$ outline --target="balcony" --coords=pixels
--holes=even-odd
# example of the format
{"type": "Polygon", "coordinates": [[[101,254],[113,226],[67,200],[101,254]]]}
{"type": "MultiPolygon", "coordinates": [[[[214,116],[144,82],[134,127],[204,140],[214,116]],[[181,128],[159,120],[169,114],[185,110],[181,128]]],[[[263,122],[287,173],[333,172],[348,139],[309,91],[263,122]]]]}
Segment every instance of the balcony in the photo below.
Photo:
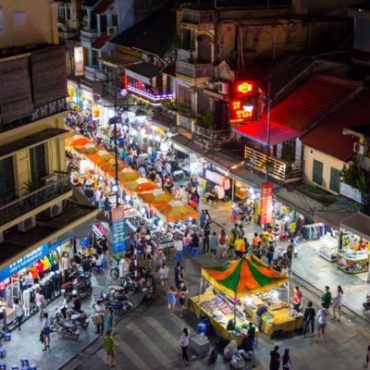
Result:
{"type": "Polygon", "coordinates": [[[94,29],[89,29],[85,28],[80,30],[80,34],[81,38],[92,39],[94,39],[98,37],[98,30],[94,29]]]}
{"type": "Polygon", "coordinates": [[[296,182],[302,179],[302,174],[303,162],[295,162],[291,163],[281,160],[275,158],[258,151],[247,146],[245,146],[244,157],[248,166],[257,171],[266,174],[267,165],[269,171],[269,175],[276,180],[286,183],[292,182],[296,182]]]}
{"type": "Polygon", "coordinates": [[[192,28],[192,29],[196,28],[200,30],[209,30],[214,27],[215,17],[215,12],[211,10],[204,10],[186,9],[182,9],[181,14],[181,23],[183,27],[188,28],[192,28]]]}
{"type": "Polygon", "coordinates": [[[213,71],[214,69],[212,64],[207,64],[193,63],[182,61],[177,61],[176,64],[176,73],[193,79],[202,78],[211,78],[213,75],[213,71]]]}
{"type": "Polygon", "coordinates": [[[220,142],[224,140],[230,133],[230,131],[226,130],[221,130],[207,129],[196,125],[195,129],[195,133],[196,135],[204,140],[207,140],[213,142],[220,142]]]}
{"type": "MultiPolygon", "coordinates": [[[[44,205],[43,209],[40,208],[40,212],[51,206],[50,202],[55,199],[59,198],[64,195],[67,198],[72,195],[72,186],[70,182],[69,175],[59,173],[50,176],[44,180],[44,185],[37,189],[1,207],[0,208],[0,227],[12,221],[16,224],[18,218],[25,215],[35,209],[43,206],[44,205]]],[[[10,228],[12,225],[8,225],[10,228]]]]}
{"type": "Polygon", "coordinates": [[[132,85],[128,85],[128,91],[141,98],[142,98],[147,101],[153,105],[160,106],[161,102],[169,100],[173,98],[173,94],[165,94],[158,92],[158,93],[140,89],[137,88],[132,85]]]}

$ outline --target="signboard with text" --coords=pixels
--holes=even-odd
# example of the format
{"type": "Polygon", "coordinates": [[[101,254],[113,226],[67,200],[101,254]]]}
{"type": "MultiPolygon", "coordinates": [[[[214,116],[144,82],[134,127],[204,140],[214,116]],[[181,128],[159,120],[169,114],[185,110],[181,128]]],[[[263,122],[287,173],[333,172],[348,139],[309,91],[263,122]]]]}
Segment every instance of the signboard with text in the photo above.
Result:
{"type": "Polygon", "coordinates": [[[261,225],[265,225],[271,223],[272,221],[272,209],[273,211],[272,192],[273,186],[271,182],[266,182],[262,184],[261,189],[261,217],[260,221],[261,225]]]}
{"type": "Polygon", "coordinates": [[[126,247],[125,242],[125,230],[124,213],[124,209],[121,207],[116,207],[112,208],[112,251],[113,253],[117,253],[125,251],[126,247]]]}

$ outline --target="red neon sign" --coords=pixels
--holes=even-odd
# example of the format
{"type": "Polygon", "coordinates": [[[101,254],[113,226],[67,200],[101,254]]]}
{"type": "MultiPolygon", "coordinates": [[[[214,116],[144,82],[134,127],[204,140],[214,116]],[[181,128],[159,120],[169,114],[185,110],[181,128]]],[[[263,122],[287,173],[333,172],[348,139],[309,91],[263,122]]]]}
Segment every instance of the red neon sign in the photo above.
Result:
{"type": "Polygon", "coordinates": [[[253,81],[246,81],[241,80],[243,81],[238,81],[234,83],[234,96],[237,97],[241,97],[255,94],[257,89],[257,84],[253,81]]]}
{"type": "Polygon", "coordinates": [[[245,121],[249,121],[253,116],[254,108],[256,107],[252,106],[244,107],[244,100],[240,99],[232,99],[229,104],[230,109],[229,116],[229,122],[232,123],[241,123],[245,121]]]}

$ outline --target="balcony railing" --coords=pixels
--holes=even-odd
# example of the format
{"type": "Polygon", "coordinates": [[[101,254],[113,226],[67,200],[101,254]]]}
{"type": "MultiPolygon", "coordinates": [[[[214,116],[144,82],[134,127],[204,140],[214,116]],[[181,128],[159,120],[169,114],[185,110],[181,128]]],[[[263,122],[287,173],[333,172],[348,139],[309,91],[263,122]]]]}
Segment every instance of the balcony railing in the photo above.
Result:
{"type": "Polygon", "coordinates": [[[212,77],[213,75],[213,69],[214,69],[212,64],[207,64],[193,63],[182,61],[177,61],[176,64],[176,72],[183,75],[193,78],[199,78],[212,77]]]}
{"type": "Polygon", "coordinates": [[[95,29],[81,29],[80,32],[81,37],[90,38],[88,39],[95,38],[98,36],[98,31],[95,29]]]}
{"type": "Polygon", "coordinates": [[[36,208],[70,191],[72,188],[70,181],[69,175],[65,174],[56,174],[49,177],[40,188],[9,203],[1,207],[0,208],[0,225],[3,225],[10,221],[15,219],[36,208]]]}
{"type": "Polygon", "coordinates": [[[224,130],[218,130],[208,129],[198,126],[195,127],[195,132],[196,134],[204,139],[214,142],[219,142],[225,139],[230,133],[230,131],[224,130]]]}
{"type": "Polygon", "coordinates": [[[151,103],[158,104],[162,101],[171,99],[173,98],[173,94],[153,93],[149,91],[139,89],[131,85],[128,86],[128,91],[129,91],[141,97],[150,101],[151,103]]]}
{"type": "Polygon", "coordinates": [[[189,131],[192,131],[193,124],[192,119],[186,116],[182,115],[182,113],[179,113],[178,118],[178,126],[182,128],[184,128],[189,131]]]}
{"type": "Polygon", "coordinates": [[[182,9],[181,14],[181,21],[184,23],[198,24],[207,23],[214,23],[215,19],[215,12],[211,10],[200,10],[186,9],[182,9]]]}
{"type": "Polygon", "coordinates": [[[245,146],[245,158],[247,165],[260,172],[265,174],[268,166],[269,175],[279,181],[286,182],[284,183],[297,181],[302,179],[302,174],[303,162],[295,162],[291,163],[268,156],[264,153],[258,151],[247,146],[245,146]]]}

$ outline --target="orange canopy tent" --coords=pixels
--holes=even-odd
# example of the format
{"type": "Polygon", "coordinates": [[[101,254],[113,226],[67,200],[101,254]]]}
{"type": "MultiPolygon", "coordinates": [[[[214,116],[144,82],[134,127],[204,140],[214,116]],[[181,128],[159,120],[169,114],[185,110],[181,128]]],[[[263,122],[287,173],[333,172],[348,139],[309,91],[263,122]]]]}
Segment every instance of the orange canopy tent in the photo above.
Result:
{"type": "Polygon", "coordinates": [[[162,205],[167,203],[173,200],[174,198],[171,194],[161,189],[153,189],[155,190],[140,193],[138,196],[143,202],[149,205],[162,205]]]}
{"type": "Polygon", "coordinates": [[[198,212],[188,205],[181,202],[177,200],[172,200],[166,204],[158,205],[153,205],[158,211],[160,217],[167,222],[173,222],[185,220],[190,218],[194,219],[198,219],[198,212]]]}
{"type": "Polygon", "coordinates": [[[141,177],[140,177],[133,181],[125,182],[121,183],[121,185],[125,190],[126,191],[130,193],[138,193],[155,189],[157,188],[157,185],[153,182],[145,178],[141,177]]]}

